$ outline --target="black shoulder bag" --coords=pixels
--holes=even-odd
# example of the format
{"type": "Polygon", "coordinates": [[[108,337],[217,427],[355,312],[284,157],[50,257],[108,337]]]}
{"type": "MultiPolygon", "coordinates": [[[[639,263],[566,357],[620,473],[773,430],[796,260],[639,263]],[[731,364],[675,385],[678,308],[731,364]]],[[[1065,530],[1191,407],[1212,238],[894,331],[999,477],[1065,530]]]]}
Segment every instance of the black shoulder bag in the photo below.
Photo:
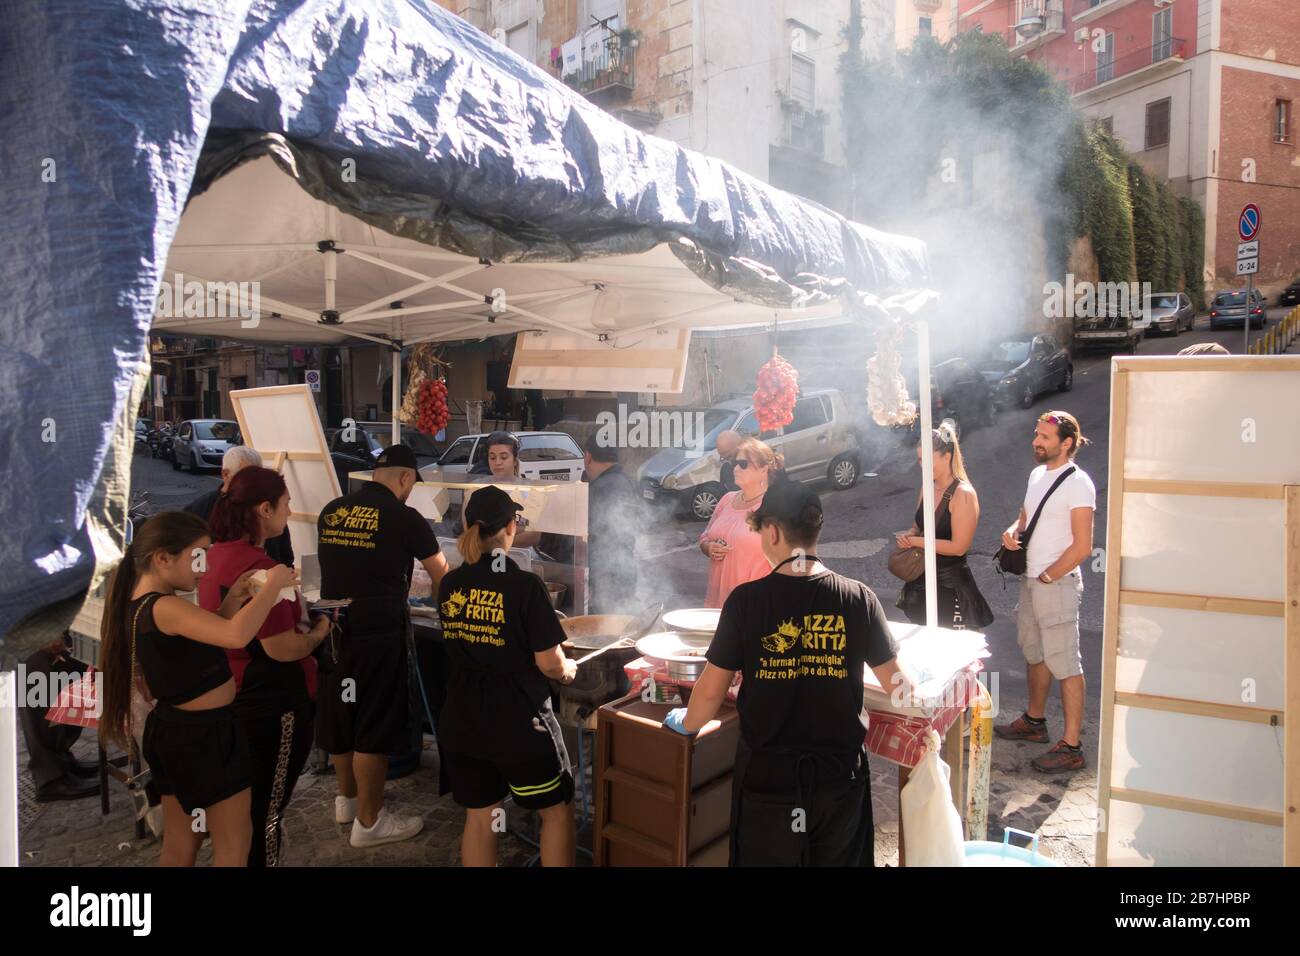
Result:
{"type": "Polygon", "coordinates": [[[999,547],[994,556],[994,560],[1000,572],[1019,576],[1025,573],[1027,566],[1027,555],[1030,539],[1047,501],[1062,483],[1075,472],[1076,468],[1072,465],[1059,476],[1040,501],[1032,517],[1024,531],[1020,535],[1020,548],[1016,550],[1009,550],[1004,546],[999,547]]]}

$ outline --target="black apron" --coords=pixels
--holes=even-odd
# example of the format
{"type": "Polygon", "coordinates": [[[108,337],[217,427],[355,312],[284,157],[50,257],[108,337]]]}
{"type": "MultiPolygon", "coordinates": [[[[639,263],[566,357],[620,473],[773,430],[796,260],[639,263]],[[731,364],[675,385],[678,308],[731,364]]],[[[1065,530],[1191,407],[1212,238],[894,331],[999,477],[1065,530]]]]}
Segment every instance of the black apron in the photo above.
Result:
{"type": "MultiPolygon", "coordinates": [[[[776,747],[750,749],[741,736],[737,746],[732,785],[730,866],[874,866],[874,827],[866,749],[844,752],[776,747]]],[[[772,569],[774,574],[785,564],[796,559],[792,556],[772,569]]],[[[804,560],[817,561],[816,555],[806,555],[804,560]]]]}

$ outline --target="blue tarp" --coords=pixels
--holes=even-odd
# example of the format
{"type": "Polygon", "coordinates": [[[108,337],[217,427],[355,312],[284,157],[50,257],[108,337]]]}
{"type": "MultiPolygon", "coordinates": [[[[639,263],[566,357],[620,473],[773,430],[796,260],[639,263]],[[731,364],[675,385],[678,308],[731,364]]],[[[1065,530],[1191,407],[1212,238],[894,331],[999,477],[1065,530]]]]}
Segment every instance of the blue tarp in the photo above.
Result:
{"type": "Polygon", "coordinates": [[[129,405],[131,384],[143,360],[161,271],[187,200],[237,163],[269,151],[313,194],[391,232],[495,260],[559,259],[642,250],[680,236],[693,240],[699,251],[688,264],[706,280],[743,298],[780,304],[803,275],[878,294],[921,288],[927,282],[924,245],[874,231],[675,144],[634,131],[445,10],[418,0],[311,0],[277,3],[242,0],[17,0],[0,13],[0,256],[5,284],[0,303],[0,450],[5,480],[0,483],[0,635],[37,609],[85,590],[95,565],[86,515],[112,455],[113,427],[129,405]],[[355,183],[338,175],[345,157],[356,163],[355,183]]]}

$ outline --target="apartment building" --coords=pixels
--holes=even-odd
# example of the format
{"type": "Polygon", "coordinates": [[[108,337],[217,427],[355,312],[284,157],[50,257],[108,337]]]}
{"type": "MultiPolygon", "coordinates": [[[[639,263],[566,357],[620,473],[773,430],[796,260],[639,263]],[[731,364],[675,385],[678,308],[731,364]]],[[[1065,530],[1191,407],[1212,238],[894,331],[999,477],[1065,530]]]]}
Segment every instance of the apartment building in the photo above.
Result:
{"type": "MultiPolygon", "coordinates": [[[[445,6],[534,64],[541,66],[631,126],[723,160],[755,177],[842,211],[846,201],[838,64],[846,45],[844,33],[853,3],[849,0],[437,0],[445,6]]],[[[877,59],[893,57],[895,0],[860,0],[866,55],[877,59]]]]}
{"type": "Polygon", "coordinates": [[[976,29],[1003,34],[1012,53],[1040,64],[1062,80],[1079,109],[1110,129],[1147,169],[1170,180],[1179,193],[1194,198],[1206,212],[1206,286],[1218,288],[1245,284],[1234,275],[1238,217],[1244,203],[1255,202],[1262,210],[1260,273],[1255,280],[1268,294],[1278,291],[1300,272],[1300,156],[1297,152],[1293,103],[1300,101],[1300,4],[1293,0],[959,0],[953,32],[976,29]]]}
{"type": "Polygon", "coordinates": [[[899,51],[909,50],[918,36],[929,36],[942,44],[952,37],[952,26],[958,21],[958,0],[895,0],[895,45],[899,51]]]}

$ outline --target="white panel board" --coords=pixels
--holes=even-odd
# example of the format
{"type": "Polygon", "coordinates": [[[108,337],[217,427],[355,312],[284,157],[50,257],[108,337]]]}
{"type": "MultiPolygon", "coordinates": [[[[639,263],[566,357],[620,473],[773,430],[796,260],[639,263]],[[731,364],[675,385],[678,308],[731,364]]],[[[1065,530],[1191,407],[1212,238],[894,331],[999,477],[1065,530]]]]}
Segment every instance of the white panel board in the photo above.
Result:
{"type": "Polygon", "coordinates": [[[508,384],[512,388],[625,392],[678,393],[683,391],[691,330],[679,329],[655,329],[614,341],[601,343],[582,336],[548,332],[525,332],[518,335],[508,384]]]}
{"type": "Polygon", "coordinates": [[[1115,866],[1173,866],[1194,867],[1255,866],[1282,866],[1281,827],[1176,810],[1128,803],[1116,798],[1110,806],[1107,834],[1108,864],[1115,866]]]}
{"type": "Polygon", "coordinates": [[[290,535],[296,559],[317,554],[316,517],[326,504],[341,494],[310,387],[303,384],[232,391],[231,397],[245,442],[261,453],[265,466],[274,468],[280,455],[279,471],[285,479],[291,501],[290,535]],[[316,454],[317,460],[294,460],[293,454],[316,454]]]}
{"type": "Polygon", "coordinates": [[[1284,709],[1283,618],[1121,604],[1120,610],[1119,647],[1114,686],[1119,691],[1279,710],[1284,709]],[[1242,696],[1249,689],[1254,697],[1242,696]]]}
{"type": "MultiPolygon", "coordinates": [[[[537,481],[507,482],[492,482],[525,507],[521,514],[530,521],[528,530],[584,537],[588,534],[588,484],[580,482],[537,481]]],[[[431,521],[440,521],[450,508],[459,513],[459,504],[452,492],[463,491],[469,494],[483,487],[482,483],[423,481],[416,484],[407,503],[431,521]]],[[[351,472],[348,480],[371,480],[373,472],[351,472]]]]}
{"type": "MultiPolygon", "coordinates": [[[[1282,728],[1262,724],[1122,706],[1115,707],[1111,786],[1243,807],[1281,811],[1283,797],[1282,728]]],[[[1194,831],[1184,835],[1189,842],[1198,839],[1194,831]]]]}
{"type": "Polygon", "coordinates": [[[1296,441],[1295,414],[1300,395],[1300,376],[1288,372],[1212,371],[1129,372],[1128,424],[1126,434],[1125,477],[1283,484],[1300,484],[1300,441],[1296,441]]]}
{"type": "MultiPolygon", "coordinates": [[[[1281,500],[1229,498],[1126,493],[1122,514],[1121,579],[1124,589],[1279,601],[1283,598],[1285,567],[1279,557],[1285,550],[1284,506],[1281,500]]],[[[1232,481],[1254,480],[1235,472],[1232,481]]]]}
{"type": "Polygon", "coordinates": [[[18,767],[17,728],[18,724],[16,676],[12,671],[0,672],[0,867],[18,867],[18,799],[17,782],[18,767]]]}

